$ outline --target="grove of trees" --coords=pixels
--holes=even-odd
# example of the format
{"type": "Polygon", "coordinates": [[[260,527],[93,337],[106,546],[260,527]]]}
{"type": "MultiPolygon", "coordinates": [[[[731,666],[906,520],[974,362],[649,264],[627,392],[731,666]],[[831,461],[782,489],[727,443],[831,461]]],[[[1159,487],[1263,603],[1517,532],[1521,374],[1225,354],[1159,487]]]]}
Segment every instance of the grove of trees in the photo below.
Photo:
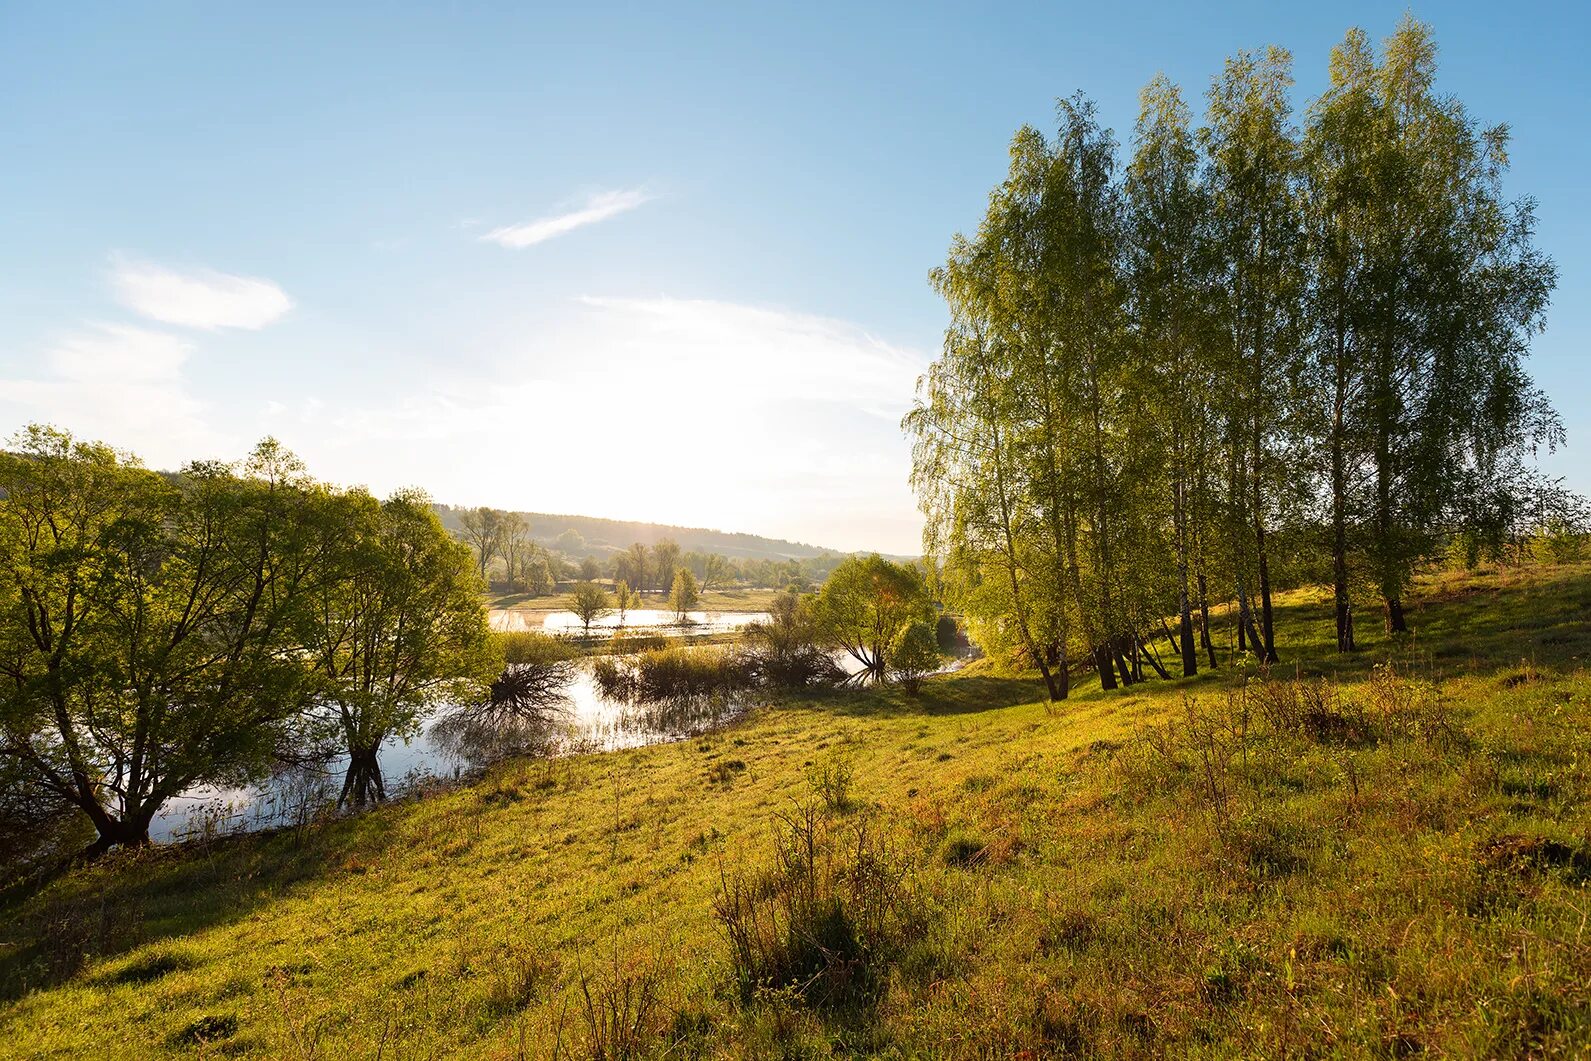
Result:
{"type": "Polygon", "coordinates": [[[200,461],[170,475],[149,471],[130,456],[35,425],[0,452],[0,768],[7,800],[35,808],[67,808],[89,820],[98,836],[90,852],[147,842],[151,821],[167,801],[195,785],[238,786],[334,737],[353,757],[344,796],[357,800],[382,795],[372,750],[384,735],[408,730],[424,707],[445,697],[481,697],[503,666],[489,639],[475,564],[418,494],[400,494],[385,502],[314,482],[294,457],[268,439],[238,466],[200,461]]]}
{"type": "Polygon", "coordinates": [[[1533,202],[1504,196],[1508,129],[1483,125],[1435,84],[1435,45],[1428,27],[1406,18],[1378,50],[1356,29],[1331,54],[1329,87],[1299,115],[1291,107],[1291,56],[1279,49],[1240,53],[1210,82],[1199,127],[1179,87],[1159,76],[1144,88],[1128,159],[1082,95],[1060,101],[1054,137],[1025,126],[1012,140],[1009,172],[972,237],[958,236],[933,279],[952,320],[905,425],[914,440],[913,483],[927,518],[925,550],[940,560],[941,591],[984,645],[1019,652],[1040,669],[1052,699],[1066,697],[1072,673],[1091,667],[1107,689],[1168,670],[1150,644],[1163,637],[1184,676],[1217,661],[1210,609],[1231,601],[1238,649],[1276,663],[1272,597],[1279,584],[1323,577],[1332,584],[1338,649],[1355,649],[1355,602],[1376,599],[1388,633],[1406,629],[1405,598],[1415,568],[1457,538],[1495,546],[1552,487],[1531,473],[1529,455],[1562,439],[1560,422],[1523,367],[1531,337],[1543,328],[1555,267],[1535,246],[1533,202]]]}

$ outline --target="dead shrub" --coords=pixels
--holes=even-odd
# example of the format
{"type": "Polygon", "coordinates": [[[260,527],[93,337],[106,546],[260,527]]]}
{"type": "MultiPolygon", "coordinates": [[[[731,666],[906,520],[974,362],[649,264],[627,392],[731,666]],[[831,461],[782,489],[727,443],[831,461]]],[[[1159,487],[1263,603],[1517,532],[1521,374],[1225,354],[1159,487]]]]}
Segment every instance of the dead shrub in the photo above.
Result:
{"type": "Polygon", "coordinates": [[[654,1055],[666,1034],[663,993],[664,976],[657,963],[645,956],[637,955],[622,963],[616,956],[601,972],[593,972],[582,966],[578,977],[579,1000],[586,1033],[586,1056],[596,1061],[627,1061],[654,1055]]]}
{"type": "Polygon", "coordinates": [[[1367,743],[1372,739],[1372,729],[1362,707],[1357,701],[1343,697],[1337,687],[1323,680],[1278,679],[1265,672],[1247,684],[1242,694],[1252,703],[1254,711],[1273,733],[1300,735],[1316,743],[1355,745],[1367,743]]]}
{"type": "Polygon", "coordinates": [[[1454,715],[1450,704],[1435,681],[1422,678],[1391,662],[1374,667],[1363,691],[1368,712],[1375,717],[1378,727],[1387,737],[1422,741],[1444,750],[1460,749],[1469,747],[1468,736],[1454,715]]]}
{"type": "Polygon", "coordinates": [[[923,919],[915,890],[911,863],[898,851],[889,846],[867,818],[837,822],[811,804],[776,816],[772,865],[761,871],[730,873],[721,863],[719,892],[713,910],[730,946],[731,959],[741,997],[748,1002],[763,991],[793,991],[812,1006],[834,1006],[866,1001],[879,985],[881,972],[922,929],[923,919]]]}

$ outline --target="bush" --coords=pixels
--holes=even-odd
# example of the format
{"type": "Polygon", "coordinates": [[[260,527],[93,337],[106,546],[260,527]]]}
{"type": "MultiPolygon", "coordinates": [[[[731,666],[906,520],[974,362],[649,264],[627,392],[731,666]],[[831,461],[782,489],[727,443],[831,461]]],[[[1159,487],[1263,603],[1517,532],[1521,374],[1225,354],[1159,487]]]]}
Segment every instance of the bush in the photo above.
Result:
{"type": "Polygon", "coordinates": [[[968,649],[969,643],[965,634],[954,617],[948,614],[940,614],[935,623],[935,633],[936,641],[942,653],[948,655],[963,652],[968,649]]]}
{"type": "Polygon", "coordinates": [[[596,1061],[620,1061],[655,1056],[665,1034],[663,997],[664,973],[655,962],[639,958],[620,965],[616,957],[610,967],[594,974],[581,968],[579,978],[581,1012],[586,1029],[585,1054],[596,1061]]]}
{"type": "Polygon", "coordinates": [[[610,640],[609,651],[615,655],[631,654],[651,650],[667,648],[671,643],[669,638],[660,634],[644,633],[622,627],[615,631],[610,640]]]}
{"type": "Polygon", "coordinates": [[[807,774],[808,783],[830,813],[843,813],[851,808],[850,787],[853,775],[853,769],[849,757],[841,753],[834,753],[808,767],[807,774]]]}
{"type": "Polygon", "coordinates": [[[48,791],[12,760],[0,757],[0,889],[46,870],[87,846],[93,838],[93,831],[80,811],[48,791]]]}
{"type": "Polygon", "coordinates": [[[660,704],[701,702],[723,697],[752,686],[752,676],[740,654],[722,648],[677,646],[650,650],[622,657],[602,657],[594,662],[593,672],[599,689],[607,698],[623,701],[660,704]]]}
{"type": "Polygon", "coordinates": [[[919,690],[923,678],[939,669],[943,662],[934,625],[924,619],[902,624],[891,644],[888,657],[893,673],[909,693],[916,694],[919,690]]]}
{"type": "Polygon", "coordinates": [[[535,631],[496,632],[495,636],[503,652],[505,665],[543,665],[572,659],[574,655],[572,648],[563,640],[535,631]]]}
{"type": "Polygon", "coordinates": [[[764,688],[795,689],[842,684],[848,676],[821,645],[813,615],[812,598],[790,589],[780,594],[770,603],[768,621],[750,624],[745,630],[743,653],[747,667],[757,685],[764,688]]]}

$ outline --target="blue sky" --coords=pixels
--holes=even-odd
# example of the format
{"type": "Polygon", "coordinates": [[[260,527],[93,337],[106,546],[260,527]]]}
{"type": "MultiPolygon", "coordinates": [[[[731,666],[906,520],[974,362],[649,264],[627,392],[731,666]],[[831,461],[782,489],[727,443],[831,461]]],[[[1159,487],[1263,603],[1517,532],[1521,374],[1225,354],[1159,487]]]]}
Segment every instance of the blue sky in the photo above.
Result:
{"type": "MultiPolygon", "coordinates": [[[[274,432],[330,481],[423,486],[440,500],[715,526],[854,548],[915,552],[919,523],[906,482],[910,452],[897,427],[916,375],[936,350],[945,315],[925,281],[956,230],[974,227],[1018,124],[1049,125],[1054,99],[1083,88],[1124,138],[1143,82],[1163,70],[1197,98],[1230,52],[1276,42],[1294,51],[1300,100],[1322,87],[1328,50],[1351,24],[1384,36],[1404,5],[1160,4],[911,5],[531,5],[6,3],[0,9],[0,430],[41,418],[135,450],[160,467],[198,456],[234,456],[274,432]]],[[[1591,391],[1584,352],[1591,330],[1587,42],[1591,20],[1579,4],[1416,5],[1442,45],[1440,85],[1514,132],[1509,192],[1539,199],[1540,242],[1561,270],[1548,332],[1536,342],[1533,370],[1568,422],[1571,445],[1546,465],[1591,492],[1591,391]]]]}

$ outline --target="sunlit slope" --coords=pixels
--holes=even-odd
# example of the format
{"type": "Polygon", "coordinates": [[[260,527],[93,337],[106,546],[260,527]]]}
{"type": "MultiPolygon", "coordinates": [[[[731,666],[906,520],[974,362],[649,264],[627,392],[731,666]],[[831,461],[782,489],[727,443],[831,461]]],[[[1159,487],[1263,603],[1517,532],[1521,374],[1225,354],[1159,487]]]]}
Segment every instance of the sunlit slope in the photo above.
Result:
{"type": "Polygon", "coordinates": [[[920,701],[891,690],[780,704],[706,740],[577,760],[509,765],[480,784],[308,832],[114,860],[11,904],[0,924],[0,1055],[72,1057],[210,1053],[270,1057],[548,1056],[631,1046],[642,1056],[1049,1056],[1063,1051],[1115,1055],[1576,1053],[1591,1048],[1591,809],[1591,567],[1427,578],[1409,644],[1377,644],[1345,663],[1328,653],[1332,618],[1317,591],[1284,597],[1278,611],[1285,670],[1304,683],[1254,683],[1240,696],[1234,669],[1107,694],[1087,685],[1059,706],[1039,702],[1037,682],[986,666],[930,682],[920,701]],[[745,993],[716,902],[724,885],[768,868],[774,839],[803,804],[819,824],[849,936],[831,943],[844,967],[745,993]],[[864,918],[855,850],[889,881],[886,918],[864,918]]]}

